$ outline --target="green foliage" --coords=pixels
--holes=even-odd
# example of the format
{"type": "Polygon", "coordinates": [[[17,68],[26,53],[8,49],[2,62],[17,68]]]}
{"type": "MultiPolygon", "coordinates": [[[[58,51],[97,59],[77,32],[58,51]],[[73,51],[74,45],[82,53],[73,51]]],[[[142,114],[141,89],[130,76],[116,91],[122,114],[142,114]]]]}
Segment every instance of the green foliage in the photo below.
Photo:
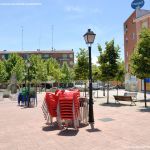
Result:
{"type": "Polygon", "coordinates": [[[131,57],[131,73],[141,79],[142,79],[150,77],[150,29],[142,29],[141,33],[140,34],[140,38],[138,42],[134,52],[132,56],[131,57]]]}
{"type": "Polygon", "coordinates": [[[72,75],[71,70],[66,62],[64,63],[63,63],[61,71],[62,75],[61,77],[61,81],[66,84],[71,82],[72,80],[72,75]]]}
{"type": "Polygon", "coordinates": [[[98,45],[98,49],[100,53],[100,56],[98,57],[98,61],[100,65],[100,70],[101,74],[100,77],[101,75],[101,80],[104,81],[110,81],[114,79],[116,75],[118,68],[119,51],[119,47],[118,46],[114,46],[114,40],[113,40],[109,42],[107,42],[105,43],[106,47],[105,46],[105,51],[102,51],[101,47],[102,46],[98,45]]]}
{"type": "Polygon", "coordinates": [[[8,73],[7,80],[11,80],[10,79],[13,74],[16,74],[17,81],[22,81],[24,78],[24,62],[22,58],[22,56],[21,58],[18,54],[14,53],[15,54],[10,54],[10,56],[7,61],[6,59],[4,62],[6,69],[7,75],[8,73]]]}
{"type": "Polygon", "coordinates": [[[92,75],[93,81],[96,81],[100,79],[100,73],[101,75],[99,67],[97,65],[93,65],[92,68],[92,75]]]}
{"type": "Polygon", "coordinates": [[[125,79],[125,66],[124,61],[119,61],[118,64],[118,71],[117,71],[115,79],[118,81],[121,81],[119,82],[123,83],[125,79]]]}
{"type": "MultiPolygon", "coordinates": [[[[31,65],[29,69],[29,76],[30,74],[29,78],[30,80],[31,81],[35,83],[39,83],[43,81],[47,81],[47,65],[45,61],[40,57],[42,56],[36,55],[31,55],[31,58],[30,56],[29,61],[31,65]]],[[[26,69],[27,71],[27,68],[26,69]]]]}
{"type": "Polygon", "coordinates": [[[77,57],[77,62],[75,66],[74,73],[75,71],[75,80],[85,80],[83,81],[88,80],[89,68],[88,69],[89,64],[88,59],[88,51],[85,49],[81,49],[80,47],[80,52],[78,53],[76,57],[77,57]]]}
{"type": "Polygon", "coordinates": [[[56,59],[52,58],[51,58],[47,60],[47,72],[49,77],[48,78],[48,79],[52,80],[56,80],[54,81],[59,82],[61,78],[62,74],[60,69],[60,65],[58,63],[56,59]]]}
{"type": "Polygon", "coordinates": [[[6,71],[6,66],[5,68],[4,62],[0,61],[0,83],[5,82],[7,81],[7,77],[8,75],[6,71]]]}

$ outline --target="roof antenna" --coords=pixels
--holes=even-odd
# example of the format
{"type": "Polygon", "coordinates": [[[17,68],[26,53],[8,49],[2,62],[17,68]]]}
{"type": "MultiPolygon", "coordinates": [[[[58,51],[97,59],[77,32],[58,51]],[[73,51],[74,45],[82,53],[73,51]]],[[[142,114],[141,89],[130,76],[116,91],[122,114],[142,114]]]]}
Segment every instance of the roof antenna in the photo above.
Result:
{"type": "Polygon", "coordinates": [[[40,32],[38,42],[39,45],[38,48],[39,46],[38,50],[42,49],[41,48],[41,30],[40,32]]]}
{"type": "Polygon", "coordinates": [[[52,40],[51,38],[52,42],[51,40],[52,44],[52,52],[54,50],[53,43],[53,38],[54,26],[52,24],[51,28],[52,34],[52,40]]]}

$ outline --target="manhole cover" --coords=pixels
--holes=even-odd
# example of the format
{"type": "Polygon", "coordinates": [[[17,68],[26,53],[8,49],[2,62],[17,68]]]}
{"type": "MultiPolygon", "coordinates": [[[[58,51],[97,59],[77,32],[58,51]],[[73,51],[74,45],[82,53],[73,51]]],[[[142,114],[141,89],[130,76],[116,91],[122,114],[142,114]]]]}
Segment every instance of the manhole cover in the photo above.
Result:
{"type": "Polygon", "coordinates": [[[109,118],[103,118],[98,120],[105,122],[113,121],[115,119],[109,118]]]}

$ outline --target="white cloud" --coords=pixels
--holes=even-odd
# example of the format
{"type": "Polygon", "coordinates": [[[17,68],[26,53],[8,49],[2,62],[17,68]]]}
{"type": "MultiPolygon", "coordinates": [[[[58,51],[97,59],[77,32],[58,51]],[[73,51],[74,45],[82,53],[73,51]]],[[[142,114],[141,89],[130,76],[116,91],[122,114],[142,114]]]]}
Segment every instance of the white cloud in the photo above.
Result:
{"type": "Polygon", "coordinates": [[[97,64],[98,59],[97,56],[92,56],[92,62],[93,64],[97,64]]]}
{"type": "Polygon", "coordinates": [[[89,11],[93,14],[102,14],[102,10],[101,10],[97,8],[94,8],[89,11]]]}
{"type": "Polygon", "coordinates": [[[66,6],[65,9],[65,11],[70,12],[74,12],[79,13],[84,11],[79,7],[77,6],[66,6]]]}

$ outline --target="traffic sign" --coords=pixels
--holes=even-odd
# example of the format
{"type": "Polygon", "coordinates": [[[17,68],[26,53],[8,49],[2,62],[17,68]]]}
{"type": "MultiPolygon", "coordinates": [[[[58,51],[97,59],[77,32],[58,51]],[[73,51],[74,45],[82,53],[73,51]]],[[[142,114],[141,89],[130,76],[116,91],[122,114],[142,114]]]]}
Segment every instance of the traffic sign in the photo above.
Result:
{"type": "Polygon", "coordinates": [[[134,9],[141,8],[143,7],[145,2],[143,1],[145,0],[135,0],[131,3],[131,7],[134,9]]]}

